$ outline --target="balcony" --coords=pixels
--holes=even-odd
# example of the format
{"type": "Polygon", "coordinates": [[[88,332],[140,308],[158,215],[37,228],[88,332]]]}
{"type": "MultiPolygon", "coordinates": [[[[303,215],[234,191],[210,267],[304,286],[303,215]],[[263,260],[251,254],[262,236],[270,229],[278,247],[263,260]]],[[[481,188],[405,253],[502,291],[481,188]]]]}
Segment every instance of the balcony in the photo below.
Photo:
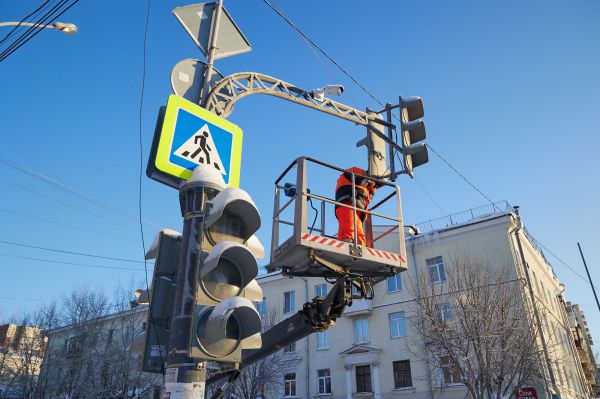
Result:
{"type": "Polygon", "coordinates": [[[368,299],[358,299],[352,301],[352,306],[345,308],[344,313],[345,316],[351,316],[368,315],[372,313],[372,300],[368,299]]]}

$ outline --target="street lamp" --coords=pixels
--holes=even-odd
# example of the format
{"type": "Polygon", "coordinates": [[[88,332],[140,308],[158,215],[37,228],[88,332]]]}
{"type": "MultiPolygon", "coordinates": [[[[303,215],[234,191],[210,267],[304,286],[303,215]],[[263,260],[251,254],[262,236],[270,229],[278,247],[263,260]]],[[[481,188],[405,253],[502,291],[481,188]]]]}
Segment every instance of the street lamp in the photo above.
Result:
{"type": "Polygon", "coordinates": [[[50,25],[38,24],[27,22],[0,22],[0,27],[5,26],[25,26],[42,28],[59,30],[67,34],[73,34],[78,31],[78,27],[72,23],[68,23],[56,22],[50,25]]]}

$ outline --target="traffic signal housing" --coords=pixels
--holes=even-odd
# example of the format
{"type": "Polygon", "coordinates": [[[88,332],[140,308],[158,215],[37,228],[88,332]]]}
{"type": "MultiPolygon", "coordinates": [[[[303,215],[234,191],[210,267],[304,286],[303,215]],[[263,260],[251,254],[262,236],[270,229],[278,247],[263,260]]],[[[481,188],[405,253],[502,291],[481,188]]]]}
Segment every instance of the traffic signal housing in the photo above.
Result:
{"type": "Polygon", "coordinates": [[[252,199],[245,191],[238,188],[227,188],[216,195],[214,199],[206,202],[201,261],[197,274],[196,297],[196,306],[192,328],[190,348],[190,356],[194,358],[223,362],[240,363],[243,349],[257,349],[261,347],[261,318],[252,301],[262,301],[262,291],[255,279],[258,273],[258,266],[256,258],[264,255],[264,249],[254,234],[261,225],[260,215],[252,199]]]}
{"type": "Polygon", "coordinates": [[[164,365],[167,359],[167,347],[169,342],[175,292],[175,281],[181,250],[181,234],[173,230],[163,229],[157,235],[151,247],[146,254],[146,259],[155,259],[154,272],[150,292],[142,292],[138,302],[144,296],[148,297],[149,307],[143,349],[142,371],[154,373],[164,373],[164,365]]]}
{"type": "Polygon", "coordinates": [[[428,162],[428,151],[425,143],[426,133],[425,124],[421,118],[425,115],[421,97],[399,97],[401,137],[402,137],[402,149],[404,170],[413,178],[415,168],[428,162]]]}

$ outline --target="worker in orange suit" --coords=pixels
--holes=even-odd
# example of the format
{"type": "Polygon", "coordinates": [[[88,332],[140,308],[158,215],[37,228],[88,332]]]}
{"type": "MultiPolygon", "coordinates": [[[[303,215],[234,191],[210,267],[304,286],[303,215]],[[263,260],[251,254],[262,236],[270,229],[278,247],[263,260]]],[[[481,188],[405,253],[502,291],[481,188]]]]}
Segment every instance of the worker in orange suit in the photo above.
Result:
{"type": "MultiPolygon", "coordinates": [[[[351,167],[341,174],[337,181],[335,196],[335,201],[352,206],[352,172],[355,173],[355,187],[356,208],[366,210],[376,190],[375,182],[362,176],[356,174],[366,175],[366,171],[357,167],[351,167]]],[[[343,241],[354,242],[354,210],[343,206],[335,205],[335,214],[338,221],[338,233],[337,238],[343,241]]],[[[359,211],[356,214],[356,223],[357,245],[366,246],[366,239],[364,234],[363,223],[366,218],[367,214],[359,211]]]]}

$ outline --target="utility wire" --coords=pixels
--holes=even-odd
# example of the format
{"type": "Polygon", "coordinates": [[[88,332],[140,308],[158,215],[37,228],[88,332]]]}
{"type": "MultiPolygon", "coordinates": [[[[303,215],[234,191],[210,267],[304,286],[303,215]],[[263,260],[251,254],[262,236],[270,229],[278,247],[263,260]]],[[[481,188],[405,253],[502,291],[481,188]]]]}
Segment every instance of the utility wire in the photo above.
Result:
{"type": "MultiPolygon", "coordinates": [[[[534,237],[535,242],[540,245],[543,249],[549,253],[563,265],[573,272],[575,274],[578,276],[588,284],[590,284],[589,280],[582,275],[577,272],[574,268],[569,265],[559,257],[547,247],[540,242],[540,241],[535,238],[534,237]]],[[[530,233],[527,234],[531,235],[530,233]]]]}
{"type": "MultiPolygon", "coordinates": [[[[11,48],[10,51],[7,49],[0,53],[0,62],[1,62],[34,37],[44,28],[39,27],[40,23],[36,23],[37,27],[38,25],[37,31],[29,35],[28,39],[21,40],[19,44],[15,46],[14,44],[8,47],[11,48]]],[[[68,10],[81,0],[76,0],[64,9],[54,16],[50,15],[47,17],[52,18],[43,22],[44,25],[49,25],[57,19],[68,10]]],[[[55,6],[52,10],[54,10],[55,6]]]]}
{"type": "Polygon", "coordinates": [[[35,221],[39,221],[72,229],[86,232],[103,236],[117,239],[127,241],[134,241],[127,238],[114,235],[109,233],[105,233],[98,231],[77,226],[60,222],[29,214],[22,213],[6,209],[0,208],[0,212],[12,215],[30,219],[35,221]]]}
{"type": "Polygon", "coordinates": [[[4,38],[0,39],[0,44],[4,42],[18,29],[22,26],[22,23],[42,9],[48,2],[50,0],[45,0],[44,2],[33,11],[21,19],[18,24],[5,35],[4,38]]]}
{"type": "Polygon", "coordinates": [[[279,10],[275,7],[267,0],[261,0],[266,4],[301,36],[311,44],[318,50],[335,65],[349,78],[363,90],[367,94],[374,100],[382,106],[385,105],[380,101],[364,86],[355,78],[342,66],[336,61],[325,51],[319,46],[303,32],[285,15],[279,10]]]}
{"type": "MultiPolygon", "coordinates": [[[[261,0],[267,5],[291,27],[306,41],[307,41],[317,49],[370,97],[382,106],[385,105],[355,78],[342,66],[336,61],[324,50],[319,46],[303,32],[282,12],[275,7],[267,0],[261,0]]],[[[469,180],[464,175],[429,144],[427,143],[427,147],[441,160],[465,181],[470,186],[475,190],[495,208],[495,203],[469,180]]],[[[540,245],[560,262],[574,273],[583,279],[587,282],[585,278],[550,250],[537,241],[540,245]]],[[[399,119],[394,114],[394,119],[399,119]]]]}
{"type": "Polygon", "coordinates": [[[448,166],[456,173],[466,182],[482,196],[491,204],[494,205],[494,202],[480,190],[472,183],[460,172],[451,164],[434,149],[428,144],[425,145],[448,166]]]}
{"type": "Polygon", "coordinates": [[[143,261],[121,258],[105,256],[86,253],[58,249],[38,246],[10,241],[4,240],[0,240],[0,243],[10,245],[41,250],[47,251],[67,254],[81,256],[103,259],[110,260],[126,262],[137,263],[144,263],[143,261]]]}
{"type": "MultiPolygon", "coordinates": [[[[148,277],[148,269],[145,254],[146,253],[142,217],[142,190],[143,168],[143,150],[142,127],[142,118],[145,87],[147,54],[147,38],[151,5],[151,0],[147,0],[147,5],[144,29],[143,48],[143,64],[142,73],[138,123],[139,127],[139,168],[138,191],[138,214],[140,234],[143,252],[145,280],[147,293],[150,292],[148,277]]],[[[166,382],[164,366],[165,362],[163,358],[162,350],[158,350],[161,360],[161,373],[164,386],[166,382]]],[[[154,320],[151,307],[148,305],[148,311],[150,322],[154,324],[154,320]]],[[[160,348],[160,342],[157,329],[154,328],[155,339],[160,348]]]]}
{"type": "Polygon", "coordinates": [[[36,299],[20,298],[12,297],[0,296],[0,300],[10,300],[27,301],[31,301],[38,302],[42,301],[40,299],[36,299]]]}
{"type": "MultiPolygon", "coordinates": [[[[117,214],[136,221],[137,224],[138,218],[131,215],[126,210],[119,208],[76,189],[53,178],[36,171],[32,169],[18,164],[0,155],[0,163],[38,180],[42,181],[47,184],[88,202],[117,214]]],[[[160,225],[148,220],[143,220],[144,223],[152,225],[156,227],[161,227],[160,225]]]]}
{"type": "Polygon", "coordinates": [[[111,266],[95,265],[63,261],[57,261],[53,260],[30,257],[21,256],[2,253],[0,253],[0,256],[20,259],[37,261],[42,262],[62,264],[82,267],[93,268],[111,269],[120,270],[126,270],[142,272],[145,270],[141,268],[132,268],[111,266]]]}
{"type": "MultiPolygon", "coordinates": [[[[282,12],[275,7],[267,0],[261,0],[266,4],[301,36],[318,50],[335,65],[349,78],[356,84],[370,97],[380,105],[383,106],[384,104],[352,75],[340,64],[335,60],[324,50],[303,32],[282,12]]],[[[464,180],[488,201],[493,204],[491,200],[462,174],[436,151],[428,144],[426,145],[454,171],[464,180]]]]}
{"type": "Polygon", "coordinates": [[[130,229],[133,227],[123,224],[119,223],[113,220],[89,211],[83,208],[76,206],[64,201],[46,194],[42,192],[35,190],[20,184],[4,178],[0,177],[0,181],[4,182],[17,187],[21,189],[35,194],[42,197],[60,204],[66,207],[73,209],[102,220],[123,228],[130,229]]]}
{"type": "Polygon", "coordinates": [[[53,16],[60,8],[62,6],[68,2],[68,0],[60,0],[58,4],[56,4],[48,11],[34,23],[26,29],[26,31],[19,36],[5,49],[0,54],[0,61],[9,55],[32,38],[43,29],[44,29],[42,25],[48,24],[45,22],[53,16]]]}

